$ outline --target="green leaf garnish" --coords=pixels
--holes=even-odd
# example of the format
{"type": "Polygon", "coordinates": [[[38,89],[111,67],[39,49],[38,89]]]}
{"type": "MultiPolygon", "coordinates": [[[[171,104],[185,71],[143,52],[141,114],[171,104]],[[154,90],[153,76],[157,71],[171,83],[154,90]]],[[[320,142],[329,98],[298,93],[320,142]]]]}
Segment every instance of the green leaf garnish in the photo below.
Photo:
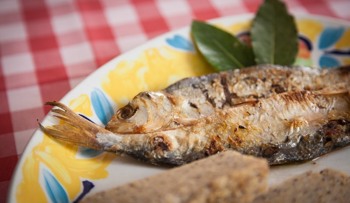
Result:
{"type": "Polygon", "coordinates": [[[196,46],[199,51],[204,57],[216,70],[220,71],[238,68],[242,68],[248,66],[255,65],[254,58],[252,49],[244,44],[234,36],[229,33],[207,23],[198,21],[193,21],[192,24],[191,29],[193,40],[196,46]]]}
{"type": "Polygon", "coordinates": [[[288,12],[284,3],[279,0],[266,0],[260,7],[253,21],[251,31],[252,44],[256,63],[261,64],[269,64],[292,65],[295,60],[298,50],[297,28],[293,17],[288,12]]]}

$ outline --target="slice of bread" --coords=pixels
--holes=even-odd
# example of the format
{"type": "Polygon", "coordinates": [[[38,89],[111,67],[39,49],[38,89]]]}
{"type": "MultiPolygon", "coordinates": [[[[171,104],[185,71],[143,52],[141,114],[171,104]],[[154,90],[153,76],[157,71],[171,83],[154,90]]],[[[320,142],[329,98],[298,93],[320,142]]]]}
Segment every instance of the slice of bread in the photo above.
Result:
{"type": "Polygon", "coordinates": [[[267,192],[267,182],[269,167],[266,160],[250,156],[246,156],[234,151],[226,151],[201,160],[196,161],[180,167],[174,168],[162,173],[106,191],[101,192],[85,199],[82,202],[170,202],[178,203],[187,202],[240,202],[244,203],[253,201],[257,195],[267,192]]]}
{"type": "Polygon", "coordinates": [[[330,169],[326,169],[320,172],[307,172],[287,180],[282,183],[275,186],[271,187],[267,193],[259,196],[252,202],[256,203],[281,203],[279,202],[288,203],[302,202],[315,203],[346,203],[350,202],[350,177],[340,172],[330,169]]]}

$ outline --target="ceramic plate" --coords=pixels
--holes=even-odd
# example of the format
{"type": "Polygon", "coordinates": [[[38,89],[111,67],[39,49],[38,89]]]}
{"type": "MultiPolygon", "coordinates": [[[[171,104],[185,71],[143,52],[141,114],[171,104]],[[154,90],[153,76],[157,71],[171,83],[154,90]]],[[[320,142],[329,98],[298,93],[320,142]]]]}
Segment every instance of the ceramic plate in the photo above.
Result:
{"type": "MultiPolygon", "coordinates": [[[[10,189],[9,202],[16,202],[70,202],[78,200],[85,196],[166,170],[167,168],[157,167],[128,158],[109,153],[91,150],[63,144],[51,139],[38,130],[34,134],[22,156],[15,171],[10,189]]],[[[101,67],[66,95],[61,101],[78,113],[98,124],[103,125],[110,119],[116,109],[124,105],[134,96],[141,91],[148,90],[159,90],[180,79],[189,76],[196,76],[213,72],[196,52],[189,36],[189,27],[180,30],[163,35],[129,52],[117,57],[101,67]]],[[[295,64],[310,66],[332,67],[350,63],[349,51],[350,47],[350,24],[346,22],[317,16],[305,16],[296,18],[299,31],[299,53],[295,64]]],[[[347,156],[350,152],[350,148],[345,148],[304,164],[273,167],[270,177],[270,183],[273,184],[309,169],[319,170],[325,167],[330,167],[338,169],[350,174],[350,160],[347,156]]],[[[211,22],[228,31],[237,35],[243,40],[249,40],[249,27],[252,16],[236,16],[216,19],[211,22]]],[[[55,120],[49,115],[43,120],[43,125],[51,125],[55,120]]]]}

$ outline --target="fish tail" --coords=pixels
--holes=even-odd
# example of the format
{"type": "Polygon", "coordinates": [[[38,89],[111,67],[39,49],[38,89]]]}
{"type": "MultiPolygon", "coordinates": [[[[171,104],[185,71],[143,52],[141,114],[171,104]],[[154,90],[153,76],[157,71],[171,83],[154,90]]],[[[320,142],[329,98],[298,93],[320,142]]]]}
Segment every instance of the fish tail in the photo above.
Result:
{"type": "Polygon", "coordinates": [[[62,103],[57,102],[53,102],[48,102],[45,104],[55,107],[51,110],[54,114],[53,116],[57,118],[62,121],[58,124],[50,126],[43,126],[40,122],[39,125],[40,129],[47,135],[56,139],[64,142],[99,150],[104,148],[97,142],[96,138],[96,134],[102,132],[110,132],[103,128],[83,118],[75,113],[62,103]]]}

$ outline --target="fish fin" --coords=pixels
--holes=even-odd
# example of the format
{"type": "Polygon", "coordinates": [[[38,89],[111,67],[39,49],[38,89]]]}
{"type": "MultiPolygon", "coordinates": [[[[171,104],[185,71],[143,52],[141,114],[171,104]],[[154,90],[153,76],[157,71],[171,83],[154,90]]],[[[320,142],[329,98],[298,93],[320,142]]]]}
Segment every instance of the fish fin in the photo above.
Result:
{"type": "Polygon", "coordinates": [[[342,89],[337,89],[333,90],[325,89],[313,92],[320,95],[335,95],[342,94],[346,94],[350,92],[348,89],[340,88],[342,89]]]}
{"type": "Polygon", "coordinates": [[[40,129],[47,135],[56,139],[64,142],[99,150],[103,148],[96,140],[96,134],[100,132],[110,132],[103,128],[81,117],[75,113],[62,103],[56,102],[47,102],[46,104],[55,107],[51,110],[54,114],[54,117],[58,118],[61,122],[57,124],[50,126],[43,126],[40,122],[39,125],[40,129]]]}

